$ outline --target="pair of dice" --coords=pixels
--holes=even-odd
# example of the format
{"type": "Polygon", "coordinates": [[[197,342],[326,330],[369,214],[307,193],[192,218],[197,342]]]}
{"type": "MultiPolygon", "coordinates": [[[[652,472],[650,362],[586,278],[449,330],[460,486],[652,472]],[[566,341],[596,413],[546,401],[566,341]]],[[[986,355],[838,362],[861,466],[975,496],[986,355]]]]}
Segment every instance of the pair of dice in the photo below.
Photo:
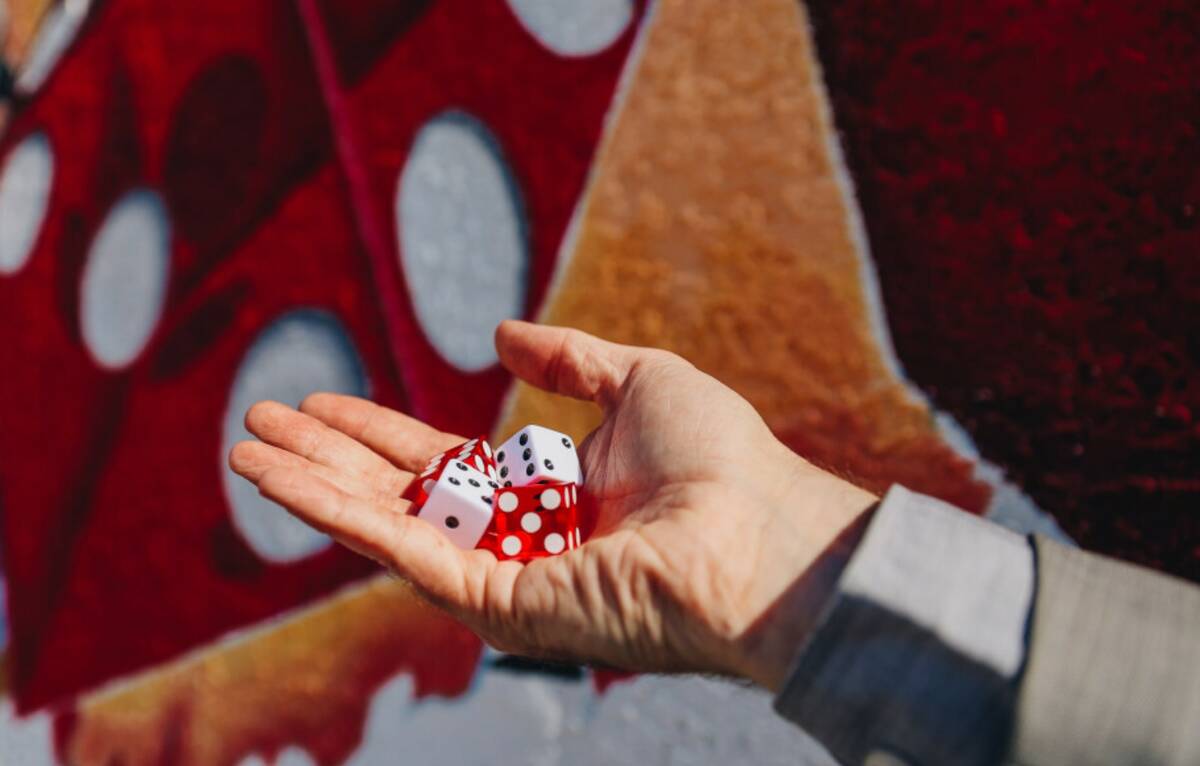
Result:
{"type": "Polygon", "coordinates": [[[500,559],[528,560],[561,553],[582,545],[577,515],[578,487],[583,481],[576,448],[570,437],[542,426],[530,425],[521,429],[494,451],[483,436],[432,457],[416,482],[414,504],[416,515],[439,529],[460,549],[486,548],[500,559]]]}

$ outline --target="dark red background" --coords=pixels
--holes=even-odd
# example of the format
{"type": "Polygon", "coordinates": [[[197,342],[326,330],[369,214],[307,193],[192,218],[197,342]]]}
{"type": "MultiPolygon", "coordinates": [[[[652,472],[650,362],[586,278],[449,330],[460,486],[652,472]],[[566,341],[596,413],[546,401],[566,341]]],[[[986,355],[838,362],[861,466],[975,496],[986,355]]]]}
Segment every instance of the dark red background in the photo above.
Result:
{"type": "Polygon", "coordinates": [[[1082,545],[1200,581],[1200,124],[1200,6],[1186,0],[1141,2],[881,2],[814,0],[810,5],[837,120],[862,206],[896,348],[908,375],[970,432],[986,457],[1000,465],[1082,545]]]}

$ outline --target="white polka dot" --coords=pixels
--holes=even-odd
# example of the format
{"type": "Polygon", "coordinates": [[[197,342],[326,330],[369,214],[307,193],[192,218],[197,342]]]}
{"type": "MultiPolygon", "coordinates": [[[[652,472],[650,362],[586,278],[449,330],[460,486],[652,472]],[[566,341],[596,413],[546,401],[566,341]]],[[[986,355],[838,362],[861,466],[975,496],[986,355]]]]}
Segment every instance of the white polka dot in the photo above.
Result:
{"type": "Polygon", "coordinates": [[[487,473],[494,481],[498,479],[497,471],[494,465],[489,464],[487,469],[487,473]]]}
{"type": "Polygon", "coordinates": [[[542,520],[539,514],[532,512],[528,512],[521,517],[521,526],[523,530],[529,533],[535,533],[542,527],[542,520]]]}
{"type": "Polygon", "coordinates": [[[141,352],[155,329],[163,309],[170,266],[170,226],[164,206],[157,194],[143,188],[128,193],[112,207],[94,238],[88,253],[80,290],[80,317],[82,337],[97,363],[109,368],[121,368],[133,361],[141,352]]]}
{"type": "Polygon", "coordinates": [[[507,513],[513,511],[519,506],[519,501],[516,493],[510,492],[501,493],[498,503],[500,510],[507,513]]]}
{"type": "Polygon", "coordinates": [[[551,554],[558,554],[565,548],[565,541],[561,534],[555,533],[549,533],[544,540],[544,546],[546,551],[551,554]]]}
{"type": "Polygon", "coordinates": [[[492,450],[489,443],[485,440],[482,444],[483,450],[487,458],[491,459],[493,455],[492,450]]]}
{"type": "Polygon", "coordinates": [[[580,529],[576,528],[574,531],[575,542],[577,547],[582,545],[581,534],[580,529]]]}
{"type": "Polygon", "coordinates": [[[522,547],[521,541],[516,535],[511,535],[504,538],[501,544],[501,549],[506,556],[515,556],[521,551],[522,547]]]}
{"type": "Polygon", "coordinates": [[[492,333],[500,320],[519,316],[524,312],[529,253],[522,202],[513,177],[494,138],[483,124],[462,112],[448,112],[427,123],[418,134],[399,181],[395,209],[402,263],[416,315],[429,341],[447,362],[467,373],[482,370],[497,362],[492,333]]]}
{"type": "Polygon", "coordinates": [[[633,16],[633,0],[508,0],[510,7],[526,29],[548,49],[562,56],[585,56],[600,52],[611,45],[628,26],[633,16]]]}
{"type": "Polygon", "coordinates": [[[15,90],[23,94],[32,94],[40,88],[75,38],[86,16],[91,0],[66,0],[49,9],[40,24],[28,58],[25,62],[15,82],[15,90]]]}
{"type": "Polygon", "coordinates": [[[576,486],[572,485],[571,489],[572,499],[572,504],[577,504],[577,490],[576,486]]]}
{"type": "MultiPolygon", "coordinates": [[[[271,399],[295,406],[307,395],[315,391],[330,391],[359,396],[368,396],[366,380],[362,365],[352,343],[337,320],[323,311],[300,310],[283,315],[259,334],[244,356],[234,380],[223,424],[221,462],[235,443],[251,438],[243,424],[245,411],[258,400],[271,399]]],[[[330,545],[329,538],[307,526],[259,495],[255,486],[225,468],[222,472],[226,495],[230,503],[235,528],[260,557],[270,562],[288,562],[304,558],[330,545]]]]}
{"type": "Polygon", "coordinates": [[[554,489],[546,489],[541,494],[540,501],[544,508],[548,510],[555,510],[561,505],[561,497],[559,492],[554,489]]]}
{"type": "Polygon", "coordinates": [[[481,456],[477,455],[474,458],[474,463],[477,469],[481,472],[486,473],[487,466],[481,456]]]}
{"type": "Polygon", "coordinates": [[[4,161],[0,174],[0,223],[0,275],[13,274],[22,268],[31,255],[47,212],[54,171],[54,157],[47,138],[41,133],[34,133],[22,140],[4,161]]]}

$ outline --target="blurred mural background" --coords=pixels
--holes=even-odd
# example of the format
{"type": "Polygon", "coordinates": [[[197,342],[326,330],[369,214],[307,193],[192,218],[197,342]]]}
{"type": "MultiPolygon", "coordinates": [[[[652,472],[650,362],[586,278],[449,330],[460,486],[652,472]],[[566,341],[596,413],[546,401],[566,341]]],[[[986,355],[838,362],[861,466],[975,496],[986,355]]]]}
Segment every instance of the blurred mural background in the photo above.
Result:
{"type": "Polygon", "coordinates": [[[897,481],[997,519],[1200,581],[1200,318],[1200,140],[1200,10],[1185,0],[877,4],[863,0],[174,0],[0,0],[0,650],[0,759],[5,763],[202,764],[555,763],[827,763],[821,749],[771,715],[765,695],[720,681],[616,676],[498,656],[373,567],[267,505],[223,467],[246,406],[262,397],[294,402],[318,388],[364,394],[453,430],[503,434],[534,419],[583,435],[597,413],[514,385],[495,363],[490,331],[502,317],[536,318],[678,351],[744,393],[794,449],[877,490],[897,481]]]}

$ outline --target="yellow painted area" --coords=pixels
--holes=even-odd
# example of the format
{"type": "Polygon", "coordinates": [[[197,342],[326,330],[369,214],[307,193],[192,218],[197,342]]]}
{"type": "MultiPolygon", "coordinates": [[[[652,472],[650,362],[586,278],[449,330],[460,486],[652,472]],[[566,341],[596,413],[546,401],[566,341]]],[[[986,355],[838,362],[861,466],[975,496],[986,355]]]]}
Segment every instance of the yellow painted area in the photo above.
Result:
{"type": "MultiPolygon", "coordinates": [[[[989,491],[971,479],[970,466],[941,442],[928,411],[888,369],[872,328],[858,253],[851,236],[851,208],[839,185],[827,140],[830,134],[813,44],[802,4],[792,0],[659,0],[635,77],[601,150],[579,224],[577,244],[539,318],[547,323],[573,326],[619,342],[670,348],[747,396],[777,433],[810,458],[849,474],[877,490],[897,480],[979,509],[989,491]]],[[[522,385],[516,388],[496,435],[506,435],[527,422],[541,422],[581,437],[598,422],[596,408],[548,396],[522,385]]]]}
{"type": "MultiPolygon", "coordinates": [[[[358,588],[330,599],[281,624],[157,670],[107,692],[101,692],[81,701],[68,755],[72,763],[120,763],[131,766],[165,763],[234,764],[251,752],[277,750],[293,744],[304,748],[319,763],[341,762],[356,748],[368,708],[377,687],[413,662],[474,650],[474,637],[419,599],[405,584],[381,576],[358,588]]],[[[462,664],[464,688],[475,664],[469,655],[462,664]]]]}
{"type": "Polygon", "coordinates": [[[0,17],[7,17],[7,33],[0,27],[0,53],[15,70],[19,70],[21,64],[29,54],[31,44],[35,38],[39,27],[49,8],[55,4],[55,0],[0,0],[0,5],[6,6],[7,14],[0,8],[0,17]]]}

